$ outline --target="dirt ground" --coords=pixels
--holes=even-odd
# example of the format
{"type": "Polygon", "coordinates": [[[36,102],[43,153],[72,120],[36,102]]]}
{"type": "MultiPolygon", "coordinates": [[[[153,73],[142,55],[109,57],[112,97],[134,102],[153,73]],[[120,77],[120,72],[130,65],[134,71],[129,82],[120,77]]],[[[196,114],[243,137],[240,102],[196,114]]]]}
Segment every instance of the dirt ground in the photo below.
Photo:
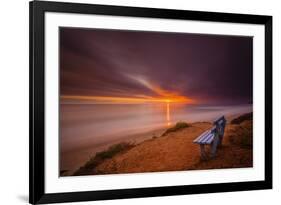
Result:
{"type": "Polygon", "coordinates": [[[252,148],[252,123],[251,119],[239,124],[227,124],[226,127],[222,146],[218,150],[215,158],[203,161],[200,158],[200,148],[198,144],[194,144],[193,140],[206,130],[211,128],[212,124],[207,122],[194,123],[189,127],[168,134],[164,136],[160,136],[143,142],[139,144],[127,151],[119,154],[110,159],[107,159],[96,167],[93,170],[92,174],[106,174],[129,173],[152,172],[190,170],[209,169],[232,168],[252,167],[253,163],[252,148]]]}

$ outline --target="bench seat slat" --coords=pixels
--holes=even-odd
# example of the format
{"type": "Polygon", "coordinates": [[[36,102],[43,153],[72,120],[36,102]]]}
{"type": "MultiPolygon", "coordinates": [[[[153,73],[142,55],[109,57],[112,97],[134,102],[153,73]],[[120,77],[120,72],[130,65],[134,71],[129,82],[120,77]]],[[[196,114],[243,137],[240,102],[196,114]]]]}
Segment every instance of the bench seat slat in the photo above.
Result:
{"type": "Polygon", "coordinates": [[[204,143],[206,140],[206,138],[207,140],[210,134],[210,133],[209,131],[206,135],[199,140],[199,143],[204,143]]]}
{"type": "Polygon", "coordinates": [[[212,141],[214,137],[214,135],[215,134],[211,133],[201,142],[204,144],[210,144],[212,141]]]}
{"type": "Polygon", "coordinates": [[[204,139],[210,132],[210,130],[208,130],[202,134],[195,140],[193,141],[199,142],[203,140],[201,139],[204,139]]]}
{"type": "Polygon", "coordinates": [[[211,131],[209,130],[206,131],[199,136],[194,140],[192,141],[195,143],[197,143],[201,141],[201,139],[205,137],[205,135],[206,135],[211,131]]]}
{"type": "MultiPolygon", "coordinates": [[[[215,134],[214,134],[216,130],[216,126],[213,126],[212,128],[208,130],[203,133],[198,137],[194,140],[193,141],[194,143],[201,144],[211,144],[214,139],[215,134]]],[[[215,121],[221,126],[221,125],[225,124],[225,121],[223,117],[222,117],[220,118],[219,119],[215,121]]]]}
{"type": "Polygon", "coordinates": [[[206,131],[193,141],[194,143],[203,144],[210,144],[213,140],[214,136],[213,129],[208,130],[206,131]]]}

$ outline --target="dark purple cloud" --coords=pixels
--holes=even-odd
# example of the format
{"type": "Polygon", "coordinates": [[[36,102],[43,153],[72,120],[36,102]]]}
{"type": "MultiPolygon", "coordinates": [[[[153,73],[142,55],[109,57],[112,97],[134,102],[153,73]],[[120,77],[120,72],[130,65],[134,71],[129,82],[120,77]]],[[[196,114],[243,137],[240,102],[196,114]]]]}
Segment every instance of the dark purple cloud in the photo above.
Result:
{"type": "Polygon", "coordinates": [[[60,28],[60,86],[62,95],[74,95],[107,96],[128,97],[132,95],[146,95],[153,96],[157,94],[136,79],[144,79],[166,90],[196,99],[202,104],[243,104],[252,102],[253,65],[252,60],[252,37],[248,37],[213,35],[187,34],[156,32],[141,32],[110,30],[65,28],[60,28]]]}

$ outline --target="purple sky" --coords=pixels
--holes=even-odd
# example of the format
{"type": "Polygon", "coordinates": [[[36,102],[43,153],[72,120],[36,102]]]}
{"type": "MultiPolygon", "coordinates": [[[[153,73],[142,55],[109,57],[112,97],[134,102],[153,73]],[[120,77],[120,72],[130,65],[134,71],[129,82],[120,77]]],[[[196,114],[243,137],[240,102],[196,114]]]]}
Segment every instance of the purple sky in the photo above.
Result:
{"type": "Polygon", "coordinates": [[[156,87],[162,90],[182,95],[196,100],[200,104],[208,104],[223,105],[252,103],[252,85],[253,81],[252,56],[252,37],[223,36],[217,35],[182,34],[176,33],[105,30],[88,29],[60,28],[60,95],[103,96],[127,97],[134,96],[156,96],[160,94],[150,87],[156,87]]]}

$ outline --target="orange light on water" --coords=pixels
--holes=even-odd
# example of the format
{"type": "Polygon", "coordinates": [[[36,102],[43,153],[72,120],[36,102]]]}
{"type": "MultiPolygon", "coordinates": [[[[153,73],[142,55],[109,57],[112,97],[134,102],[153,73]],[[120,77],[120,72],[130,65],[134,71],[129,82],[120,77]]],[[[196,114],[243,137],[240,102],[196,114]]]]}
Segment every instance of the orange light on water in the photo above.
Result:
{"type": "Polygon", "coordinates": [[[167,126],[170,126],[171,125],[170,114],[170,104],[171,103],[167,102],[166,107],[166,116],[167,126]]]}

